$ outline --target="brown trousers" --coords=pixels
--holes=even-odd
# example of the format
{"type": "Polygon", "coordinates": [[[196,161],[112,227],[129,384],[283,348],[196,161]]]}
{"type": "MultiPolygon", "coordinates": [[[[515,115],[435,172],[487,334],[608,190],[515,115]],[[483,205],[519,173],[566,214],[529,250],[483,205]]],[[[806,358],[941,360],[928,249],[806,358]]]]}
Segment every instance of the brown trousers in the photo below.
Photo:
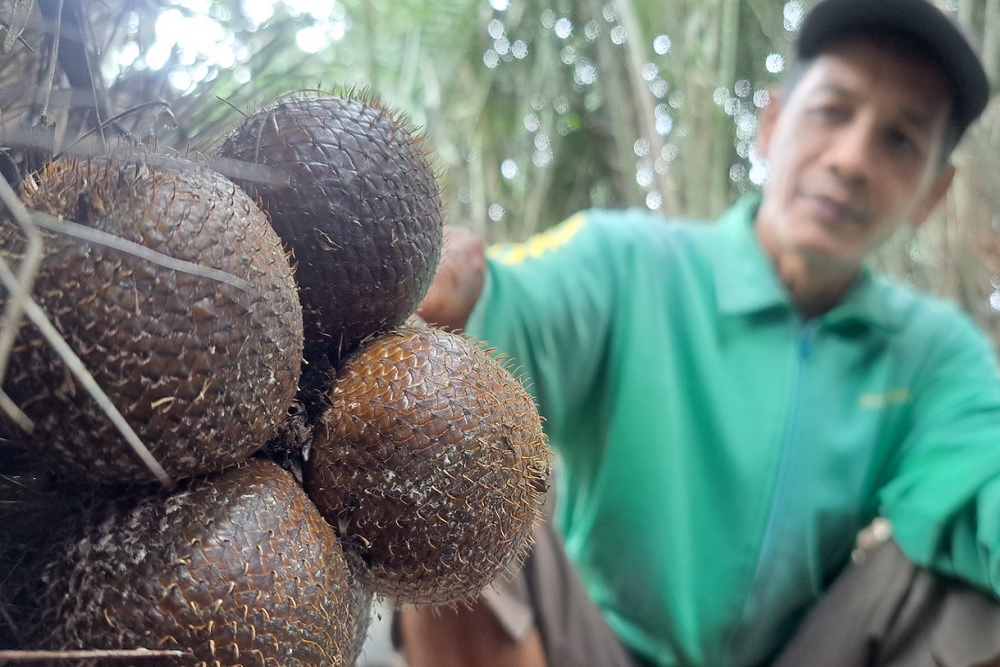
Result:
{"type": "MultiPolygon", "coordinates": [[[[796,635],[774,662],[772,667],[1000,667],[1000,603],[987,595],[914,566],[891,539],[865,552],[863,560],[849,567],[807,617],[796,635]]],[[[486,601],[507,633],[515,639],[523,636],[534,623],[539,627],[549,667],[644,667],[642,661],[628,654],[605,623],[598,609],[589,599],[581,580],[565,555],[560,538],[547,522],[536,531],[536,543],[522,570],[511,581],[485,593],[486,601]]]]}

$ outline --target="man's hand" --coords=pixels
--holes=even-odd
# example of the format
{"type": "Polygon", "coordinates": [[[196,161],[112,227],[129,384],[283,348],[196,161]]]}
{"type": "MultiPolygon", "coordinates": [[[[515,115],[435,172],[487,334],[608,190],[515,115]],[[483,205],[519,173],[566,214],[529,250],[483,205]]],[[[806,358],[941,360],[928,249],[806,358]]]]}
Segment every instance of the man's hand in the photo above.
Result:
{"type": "Polygon", "coordinates": [[[463,329],[482,291],[485,275],[485,247],[482,238],[467,228],[446,226],[444,230],[444,238],[441,259],[431,286],[415,313],[429,324],[452,330],[463,329]]]}

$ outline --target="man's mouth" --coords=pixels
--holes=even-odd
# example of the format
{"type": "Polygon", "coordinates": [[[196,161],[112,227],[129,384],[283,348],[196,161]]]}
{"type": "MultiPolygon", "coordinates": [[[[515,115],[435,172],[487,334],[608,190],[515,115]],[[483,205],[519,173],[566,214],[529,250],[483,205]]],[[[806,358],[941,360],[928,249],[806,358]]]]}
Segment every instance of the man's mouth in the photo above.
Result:
{"type": "Polygon", "coordinates": [[[866,217],[855,207],[845,200],[818,194],[812,194],[805,197],[807,202],[822,223],[829,225],[838,225],[851,224],[859,226],[865,225],[866,217]]]}

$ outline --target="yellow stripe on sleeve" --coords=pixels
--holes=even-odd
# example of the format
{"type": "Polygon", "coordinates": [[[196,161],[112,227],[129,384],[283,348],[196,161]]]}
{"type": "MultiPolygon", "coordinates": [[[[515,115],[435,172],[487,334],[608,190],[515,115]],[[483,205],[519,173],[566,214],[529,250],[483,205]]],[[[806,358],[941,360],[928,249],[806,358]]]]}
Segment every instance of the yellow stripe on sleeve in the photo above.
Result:
{"type": "Polygon", "coordinates": [[[487,255],[490,259],[506,265],[518,264],[530,258],[536,258],[556,250],[570,241],[586,222],[586,217],[584,213],[580,212],[560,223],[540,233],[533,235],[521,243],[496,244],[487,249],[487,255]]]}

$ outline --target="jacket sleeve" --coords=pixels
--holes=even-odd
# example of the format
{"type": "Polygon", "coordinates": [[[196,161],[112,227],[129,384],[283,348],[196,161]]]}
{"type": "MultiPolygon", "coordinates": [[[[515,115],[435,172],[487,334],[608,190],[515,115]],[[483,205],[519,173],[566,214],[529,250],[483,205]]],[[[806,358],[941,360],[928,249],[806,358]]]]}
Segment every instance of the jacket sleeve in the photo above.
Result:
{"type": "Polygon", "coordinates": [[[604,363],[616,290],[613,239],[603,231],[609,224],[597,222],[587,213],[581,213],[523,243],[493,246],[487,252],[488,266],[484,290],[469,320],[468,333],[510,358],[511,369],[521,378],[535,397],[549,433],[560,432],[570,415],[577,414],[586,404],[604,363]]]}
{"type": "Polygon", "coordinates": [[[939,326],[936,343],[921,365],[925,370],[916,386],[910,429],[892,478],[882,488],[880,497],[883,514],[892,522],[894,534],[904,552],[916,563],[959,578],[1000,597],[1000,377],[995,356],[986,339],[965,316],[946,317],[946,326],[939,326]]]}

